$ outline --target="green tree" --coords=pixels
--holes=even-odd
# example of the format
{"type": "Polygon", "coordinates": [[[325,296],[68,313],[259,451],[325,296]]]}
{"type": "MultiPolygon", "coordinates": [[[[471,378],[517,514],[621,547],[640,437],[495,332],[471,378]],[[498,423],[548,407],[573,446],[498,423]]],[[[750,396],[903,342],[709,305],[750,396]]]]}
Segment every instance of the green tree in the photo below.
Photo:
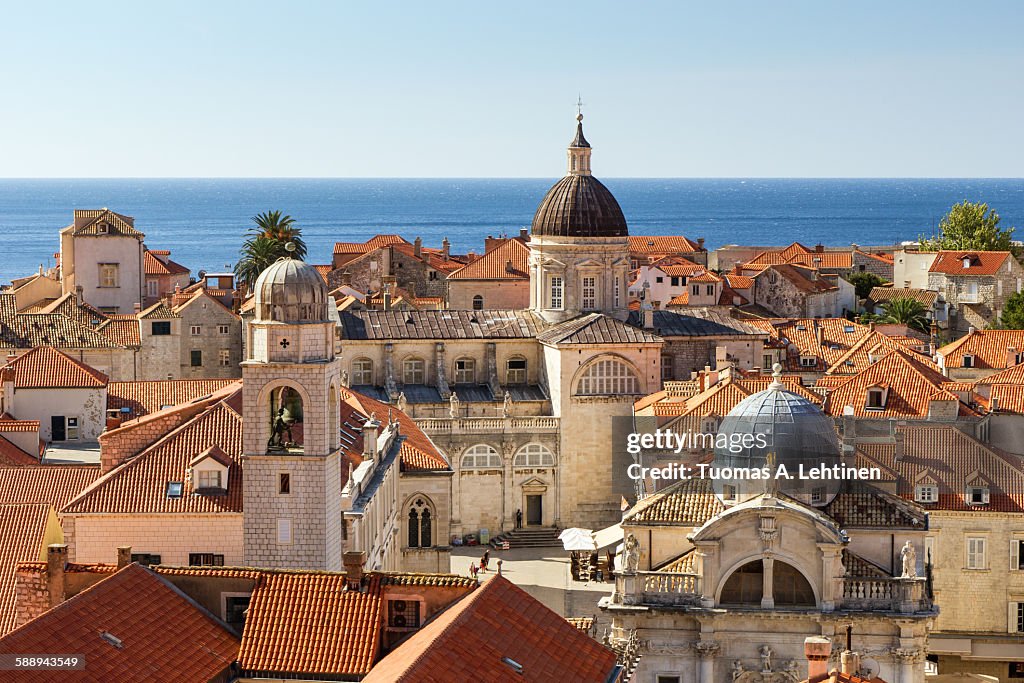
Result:
{"type": "Polygon", "coordinates": [[[876,274],[869,272],[858,272],[852,274],[847,278],[849,282],[855,286],[856,296],[859,299],[867,298],[873,288],[885,284],[885,280],[876,274]]]}
{"type": "Polygon", "coordinates": [[[278,211],[267,211],[252,217],[255,227],[251,228],[240,251],[240,257],[235,267],[235,273],[242,285],[251,290],[260,274],[270,265],[282,257],[287,256],[300,259],[306,256],[306,246],[301,236],[301,229],[295,226],[295,219],[278,211]],[[295,247],[290,253],[287,247],[289,242],[295,247]]]}
{"type": "Polygon", "coordinates": [[[930,238],[921,237],[920,241],[921,249],[927,251],[947,250],[998,251],[1014,251],[1013,238],[1014,228],[999,228],[1000,216],[985,203],[976,203],[965,200],[953,206],[940,222],[938,234],[930,238]]]}
{"type": "Polygon", "coordinates": [[[1024,293],[1019,292],[1011,295],[1007,300],[998,320],[996,327],[1003,329],[1012,329],[1019,330],[1024,329],[1024,293]]]}
{"type": "Polygon", "coordinates": [[[927,315],[927,308],[922,302],[911,298],[901,297],[885,303],[883,307],[884,314],[878,318],[876,322],[902,324],[921,332],[929,333],[930,325],[927,315]]]}

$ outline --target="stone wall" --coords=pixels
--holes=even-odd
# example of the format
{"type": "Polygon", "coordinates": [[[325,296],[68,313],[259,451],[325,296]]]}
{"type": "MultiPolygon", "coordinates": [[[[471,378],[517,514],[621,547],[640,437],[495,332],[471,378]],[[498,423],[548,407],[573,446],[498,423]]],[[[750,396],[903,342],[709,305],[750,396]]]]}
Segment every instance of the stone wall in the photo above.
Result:
{"type": "Polygon", "coordinates": [[[458,310],[473,310],[473,297],[479,295],[483,297],[483,308],[490,309],[518,310],[528,308],[530,301],[530,285],[528,279],[518,280],[466,280],[457,279],[448,281],[448,289],[447,300],[449,309],[458,310]]]}
{"type": "Polygon", "coordinates": [[[241,376],[239,364],[242,359],[241,320],[222,305],[208,296],[203,296],[178,309],[182,334],[179,372],[175,377],[196,379],[203,378],[232,378],[241,376]],[[191,365],[191,353],[194,349],[202,353],[202,365],[195,367],[191,365]],[[220,356],[222,350],[228,350],[228,364],[222,364],[220,356]],[[192,333],[192,327],[199,327],[198,335],[192,333]],[[221,331],[226,326],[226,332],[221,331]]]}
{"type": "Polygon", "coordinates": [[[243,552],[242,514],[234,513],[217,514],[90,514],[65,515],[65,526],[73,517],[74,537],[65,532],[70,561],[85,563],[117,563],[117,546],[131,546],[133,553],[146,553],[159,554],[164,565],[188,565],[189,553],[208,553],[223,554],[226,566],[241,566],[245,560],[243,552]]]}

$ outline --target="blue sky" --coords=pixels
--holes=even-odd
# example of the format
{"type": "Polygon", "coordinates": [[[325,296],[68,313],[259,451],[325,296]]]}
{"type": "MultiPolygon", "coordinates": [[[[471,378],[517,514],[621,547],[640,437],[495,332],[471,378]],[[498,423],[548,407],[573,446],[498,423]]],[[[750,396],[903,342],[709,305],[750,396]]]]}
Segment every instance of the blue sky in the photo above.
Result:
{"type": "Polygon", "coordinates": [[[1024,2],[593,2],[447,3],[236,2],[108,3],[96,0],[85,3],[4,3],[0,34],[0,177],[324,176],[550,177],[562,174],[577,93],[582,93],[596,176],[616,177],[1024,176],[1024,2]]]}

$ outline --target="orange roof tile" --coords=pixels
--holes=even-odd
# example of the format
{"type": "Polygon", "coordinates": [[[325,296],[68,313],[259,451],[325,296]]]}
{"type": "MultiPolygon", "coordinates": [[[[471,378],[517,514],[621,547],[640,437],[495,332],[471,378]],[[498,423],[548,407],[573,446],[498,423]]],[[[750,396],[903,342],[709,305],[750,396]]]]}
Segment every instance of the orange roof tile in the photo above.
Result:
{"type": "Polygon", "coordinates": [[[816,275],[816,270],[790,264],[779,264],[770,266],[754,276],[755,282],[762,278],[769,278],[772,273],[776,273],[802,292],[806,294],[814,294],[837,289],[836,285],[831,284],[827,279],[816,275]]]}
{"type": "Polygon", "coordinates": [[[36,388],[100,388],[107,385],[109,379],[104,374],[52,347],[42,346],[32,349],[7,363],[0,371],[5,381],[13,381],[15,389],[36,388]]]}
{"type": "Polygon", "coordinates": [[[716,515],[723,511],[724,506],[712,490],[711,480],[703,479],[691,479],[680,481],[637,502],[623,517],[623,524],[636,525],[656,525],[663,524],[699,527],[716,515]]]}
{"type": "Polygon", "coordinates": [[[1024,353],[1024,330],[976,330],[961,338],[938,349],[937,354],[943,358],[943,366],[947,368],[963,368],[963,356],[970,355],[974,357],[972,367],[983,369],[1002,369],[1017,364],[1015,353],[1024,353]],[[1009,353],[1010,349],[1014,349],[1014,354],[1009,353]]]}
{"type": "Polygon", "coordinates": [[[975,384],[980,385],[1011,384],[1012,385],[1024,385],[1024,362],[1007,368],[978,380],[975,384]]]}
{"type": "Polygon", "coordinates": [[[603,681],[608,680],[616,664],[615,653],[588,636],[537,600],[501,576],[492,576],[472,593],[447,609],[406,640],[377,664],[364,679],[365,683],[447,681],[603,681]],[[506,659],[519,666],[514,668],[506,659]]]}
{"type": "Polygon", "coordinates": [[[167,258],[171,251],[157,250],[146,250],[144,256],[144,269],[146,275],[153,275],[157,276],[164,275],[186,274],[190,272],[190,269],[167,258]]]}
{"type": "Polygon", "coordinates": [[[130,347],[141,347],[140,328],[139,320],[134,316],[123,319],[110,319],[103,322],[97,328],[97,332],[109,339],[114,343],[121,346],[130,347]]]}
{"type": "Polygon", "coordinates": [[[861,372],[879,358],[890,351],[897,349],[909,353],[915,354],[920,362],[924,363],[939,373],[939,367],[932,362],[929,358],[918,351],[919,341],[908,337],[892,336],[883,335],[876,330],[872,330],[854,343],[848,351],[841,356],[827,369],[826,374],[833,375],[852,375],[861,372]]]}
{"type": "Polygon", "coordinates": [[[48,678],[35,671],[6,671],[4,681],[71,680],[100,683],[115,681],[205,681],[217,679],[228,670],[238,653],[239,641],[225,625],[157,574],[137,564],[131,564],[80,593],[0,639],[0,653],[49,653],[76,654],[85,658],[87,665],[83,671],[48,678]]]}
{"type": "Polygon", "coordinates": [[[379,234],[362,243],[354,243],[338,242],[334,244],[333,254],[351,253],[362,254],[387,246],[398,244],[408,244],[407,240],[396,234],[379,234]]]}
{"type": "Polygon", "coordinates": [[[175,380],[112,382],[108,385],[107,396],[107,408],[119,410],[126,407],[132,409],[128,414],[131,419],[137,418],[166,407],[186,403],[211,394],[239,380],[236,379],[185,379],[175,380]]]}
{"type": "Polygon", "coordinates": [[[629,251],[634,254],[674,254],[693,253],[701,249],[696,243],[683,236],[652,236],[630,235],[628,239],[629,251]]]}
{"type": "Polygon", "coordinates": [[[461,267],[449,275],[449,280],[471,279],[478,280],[529,280],[529,248],[518,239],[507,239],[487,252],[481,257],[468,265],[461,267]]]}
{"type": "MultiPolygon", "coordinates": [[[[421,248],[420,259],[430,267],[440,272],[447,273],[455,272],[466,265],[466,261],[458,257],[452,256],[446,259],[438,251],[425,248],[421,248]]],[[[415,246],[401,243],[392,245],[391,248],[408,256],[415,257],[415,246]]]]}
{"type": "Polygon", "coordinates": [[[347,418],[355,411],[354,420],[347,420],[352,426],[346,430],[350,432],[349,439],[352,445],[347,448],[354,455],[362,455],[362,435],[360,427],[369,415],[374,414],[382,420],[390,413],[399,423],[401,435],[405,437],[400,449],[402,471],[449,470],[450,464],[442,453],[411,417],[394,407],[349,389],[342,389],[342,420],[343,430],[347,418]]]}
{"type": "MultiPolygon", "coordinates": [[[[14,574],[19,562],[29,560],[44,560],[46,533],[51,521],[52,508],[48,505],[39,503],[21,503],[19,504],[0,504],[0,635],[6,634],[14,628],[16,617],[16,598],[14,574]]],[[[13,672],[5,671],[3,677],[5,681],[11,680],[7,675],[13,672]]],[[[2,638],[0,638],[0,652],[4,652],[2,638]]],[[[44,649],[39,652],[52,652],[44,649]]]]}
{"type": "Polygon", "coordinates": [[[98,479],[101,473],[99,465],[39,465],[33,466],[0,467],[0,503],[45,503],[59,510],[98,479]]]}
{"type": "Polygon", "coordinates": [[[689,291],[686,291],[672,298],[666,305],[667,307],[682,306],[689,306],[689,291]]]}
{"type": "Polygon", "coordinates": [[[4,437],[0,435],[0,467],[16,466],[39,465],[39,458],[28,453],[4,437]]]}
{"type": "Polygon", "coordinates": [[[238,661],[242,671],[267,674],[276,672],[328,674],[356,676],[368,673],[378,655],[382,605],[379,579],[371,578],[363,592],[347,590],[345,574],[310,572],[306,573],[269,573],[264,575],[254,591],[249,606],[238,661]]]}
{"type": "Polygon", "coordinates": [[[981,276],[990,276],[995,274],[1011,255],[1009,251],[939,251],[928,272],[939,273],[954,276],[976,275],[981,276]]]}
{"type": "Polygon", "coordinates": [[[787,353],[783,364],[788,371],[812,371],[823,372],[834,364],[858,341],[870,331],[868,327],[840,318],[808,319],[788,319],[772,318],[746,320],[748,324],[769,333],[771,342],[775,342],[775,346],[787,348],[787,353]],[[817,361],[815,366],[806,366],[801,364],[801,350],[807,351],[813,349],[817,361]]]}
{"type": "Polygon", "coordinates": [[[730,287],[737,289],[751,289],[754,285],[754,279],[750,276],[734,274],[727,274],[724,276],[730,287]]]}
{"type": "MultiPolygon", "coordinates": [[[[1024,413],[1024,385],[1020,384],[998,384],[991,386],[990,393],[988,399],[988,405],[991,409],[992,401],[996,401],[996,410],[1003,412],[1018,413],[1024,413]]],[[[977,399],[981,397],[974,397],[977,399]]]]}

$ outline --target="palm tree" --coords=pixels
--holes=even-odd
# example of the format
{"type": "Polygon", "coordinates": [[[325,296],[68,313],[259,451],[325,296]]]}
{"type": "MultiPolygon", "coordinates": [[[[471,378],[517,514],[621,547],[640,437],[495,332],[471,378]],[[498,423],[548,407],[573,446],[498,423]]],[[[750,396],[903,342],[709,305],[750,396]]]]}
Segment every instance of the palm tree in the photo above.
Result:
{"type": "Polygon", "coordinates": [[[278,241],[283,245],[291,242],[296,246],[293,256],[299,259],[304,259],[306,254],[306,246],[301,236],[301,230],[295,226],[295,220],[289,215],[283,215],[279,209],[258,214],[250,219],[258,226],[250,231],[250,235],[254,236],[258,235],[278,241]]]}
{"type": "Polygon", "coordinates": [[[284,215],[278,210],[264,212],[252,217],[255,227],[251,228],[240,252],[240,257],[235,267],[235,273],[241,283],[251,290],[260,274],[270,265],[280,258],[286,256],[304,260],[306,253],[306,246],[301,236],[301,229],[295,226],[295,219],[288,215],[284,215]],[[295,246],[290,253],[286,246],[290,243],[295,246]]]}
{"type": "Polygon", "coordinates": [[[902,297],[887,302],[884,306],[884,314],[879,321],[881,322],[902,324],[924,333],[929,332],[930,323],[927,317],[927,309],[923,303],[915,299],[902,297]]]}

